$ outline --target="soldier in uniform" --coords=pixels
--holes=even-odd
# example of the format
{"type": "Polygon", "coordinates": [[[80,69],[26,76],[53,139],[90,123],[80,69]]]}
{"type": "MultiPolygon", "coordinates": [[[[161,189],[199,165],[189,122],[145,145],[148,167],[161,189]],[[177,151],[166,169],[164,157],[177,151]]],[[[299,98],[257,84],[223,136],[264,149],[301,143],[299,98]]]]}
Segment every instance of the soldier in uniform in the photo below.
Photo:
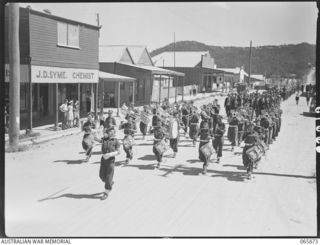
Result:
{"type": "Polygon", "coordinates": [[[269,129],[270,125],[269,121],[267,117],[268,117],[268,114],[263,114],[260,121],[260,125],[264,130],[264,141],[266,145],[269,145],[269,129]]]}
{"type": "Polygon", "coordinates": [[[211,119],[207,112],[206,104],[205,106],[204,104],[201,108],[201,114],[200,112],[201,119],[200,128],[203,128],[203,125],[205,122],[208,123],[208,127],[210,128],[210,121],[211,119]]]}
{"type": "Polygon", "coordinates": [[[225,100],[224,105],[227,116],[228,117],[230,116],[230,112],[231,108],[230,108],[231,106],[230,95],[229,93],[225,100]]]}
{"type": "Polygon", "coordinates": [[[115,156],[120,154],[120,145],[119,141],[115,138],[115,129],[112,127],[108,127],[110,128],[104,129],[104,137],[101,139],[96,139],[98,138],[94,139],[102,144],[102,154],[100,167],[99,174],[100,179],[105,183],[105,191],[102,196],[100,200],[105,200],[111,192],[113,184],[114,169],[115,161],[115,156]]]}
{"type": "Polygon", "coordinates": [[[107,111],[108,116],[105,120],[104,124],[104,128],[109,129],[107,128],[114,127],[116,126],[116,121],[114,117],[112,115],[113,111],[112,110],[108,110],[108,113],[107,111]]]}
{"type": "Polygon", "coordinates": [[[199,159],[204,162],[203,165],[203,174],[206,174],[207,172],[208,160],[209,160],[208,156],[207,156],[201,151],[201,147],[206,144],[209,143],[212,138],[212,132],[210,129],[207,121],[204,121],[200,130],[199,135],[200,133],[199,154],[199,159]]]}
{"type": "Polygon", "coordinates": [[[155,155],[157,159],[157,166],[155,167],[159,168],[162,161],[163,153],[164,152],[159,152],[155,146],[155,145],[159,143],[160,141],[165,140],[166,136],[166,134],[163,127],[162,128],[162,124],[160,127],[155,127],[154,130],[154,137],[153,148],[153,152],[155,155]]]}
{"type": "Polygon", "coordinates": [[[247,154],[246,151],[255,145],[258,141],[258,136],[256,132],[254,130],[254,125],[252,124],[250,124],[248,128],[248,130],[244,135],[244,141],[245,145],[243,149],[242,155],[243,165],[246,167],[248,176],[250,179],[253,169],[253,164],[247,154]]]}
{"type": "Polygon", "coordinates": [[[217,123],[215,129],[214,139],[212,143],[215,150],[216,150],[217,154],[217,161],[219,164],[220,159],[222,156],[222,152],[224,141],[225,125],[222,121],[222,116],[218,115],[217,119],[217,123]]]}
{"type": "MultiPolygon", "coordinates": [[[[132,142],[133,138],[134,138],[134,134],[136,131],[136,125],[133,120],[132,116],[128,116],[127,118],[127,122],[120,125],[119,130],[124,129],[124,135],[125,133],[124,141],[132,142]],[[132,138],[132,140],[129,140],[129,138],[132,138]]],[[[133,148],[132,143],[128,143],[130,144],[123,144],[123,148],[126,153],[126,164],[128,164],[133,157],[132,146],[133,148]]]]}
{"type": "Polygon", "coordinates": [[[156,128],[161,126],[161,117],[160,117],[158,109],[154,108],[156,109],[153,109],[152,125],[153,131],[156,128]]]}
{"type": "Polygon", "coordinates": [[[87,120],[83,125],[84,137],[83,135],[82,146],[83,148],[86,152],[86,157],[85,162],[88,162],[91,156],[93,147],[94,145],[94,138],[92,130],[96,128],[96,126],[93,120],[93,117],[91,113],[88,113],[87,120]]]}
{"type": "Polygon", "coordinates": [[[189,114],[191,114],[190,110],[186,104],[183,104],[181,109],[182,119],[182,120],[184,124],[184,130],[186,136],[187,132],[187,131],[189,123],[189,114]]]}
{"type": "Polygon", "coordinates": [[[194,107],[191,112],[192,114],[190,115],[189,124],[189,135],[190,139],[192,139],[193,146],[195,147],[195,142],[198,131],[198,127],[199,119],[200,121],[198,114],[197,116],[196,110],[194,107]]]}
{"type": "Polygon", "coordinates": [[[234,112],[232,115],[233,116],[229,118],[228,138],[231,143],[232,148],[231,149],[232,152],[234,150],[234,146],[238,143],[238,128],[239,120],[234,112]]]}

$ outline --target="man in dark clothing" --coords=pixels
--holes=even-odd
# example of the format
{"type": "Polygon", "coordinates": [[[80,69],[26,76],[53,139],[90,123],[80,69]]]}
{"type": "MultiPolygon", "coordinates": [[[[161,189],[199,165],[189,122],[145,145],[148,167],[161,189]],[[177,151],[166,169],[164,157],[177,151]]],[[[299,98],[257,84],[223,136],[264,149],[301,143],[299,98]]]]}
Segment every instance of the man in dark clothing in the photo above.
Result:
{"type": "Polygon", "coordinates": [[[100,179],[105,183],[105,191],[102,196],[100,200],[105,200],[111,192],[113,184],[114,169],[115,161],[115,156],[120,154],[120,145],[119,141],[115,138],[115,132],[114,128],[110,127],[112,128],[104,129],[104,137],[101,139],[95,139],[102,144],[102,154],[100,167],[99,174],[100,179]]]}
{"type": "Polygon", "coordinates": [[[126,153],[126,164],[128,164],[133,157],[133,153],[132,151],[134,134],[136,131],[136,125],[133,120],[131,116],[129,116],[127,120],[128,120],[127,122],[121,125],[120,124],[119,130],[124,129],[124,135],[125,133],[123,148],[126,153]]]}
{"type": "Polygon", "coordinates": [[[107,128],[114,127],[116,126],[116,121],[114,117],[112,115],[113,111],[111,110],[108,111],[108,116],[105,120],[104,124],[104,128],[109,129],[107,128]]]}
{"type": "Polygon", "coordinates": [[[217,154],[217,160],[218,164],[220,160],[220,157],[222,157],[222,152],[224,141],[224,136],[223,136],[225,132],[225,125],[222,121],[222,118],[219,114],[217,118],[217,123],[215,129],[214,139],[212,143],[215,150],[216,150],[217,154]]]}

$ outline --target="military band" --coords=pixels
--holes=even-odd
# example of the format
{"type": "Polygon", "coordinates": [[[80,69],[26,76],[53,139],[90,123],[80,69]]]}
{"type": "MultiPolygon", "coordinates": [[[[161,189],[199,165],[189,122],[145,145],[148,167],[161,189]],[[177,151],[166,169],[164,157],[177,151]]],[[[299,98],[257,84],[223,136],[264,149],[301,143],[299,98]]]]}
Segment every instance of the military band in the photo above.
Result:
{"type": "MultiPolygon", "coordinates": [[[[231,144],[231,151],[234,151],[235,147],[244,145],[242,152],[242,162],[246,169],[248,178],[252,177],[254,167],[276,139],[280,133],[282,112],[280,105],[282,99],[280,90],[271,90],[262,94],[242,92],[238,94],[234,93],[228,94],[225,100],[224,105],[226,112],[226,119],[219,114],[221,109],[217,98],[198,108],[193,102],[186,102],[170,104],[168,102],[146,106],[140,111],[132,106],[121,108],[127,122],[119,125],[119,130],[124,130],[123,147],[126,154],[126,165],[133,159],[133,144],[138,122],[143,141],[148,134],[153,135],[152,150],[156,158],[156,167],[159,168],[167,151],[171,147],[174,158],[177,154],[181,135],[195,147],[199,141],[198,156],[203,165],[202,173],[206,175],[211,156],[216,152],[216,162],[219,163],[223,155],[225,136],[231,144]],[[148,125],[153,129],[148,132],[148,125]]],[[[104,137],[100,140],[93,134],[94,125],[91,114],[83,127],[84,133],[82,144],[87,156],[86,161],[90,158],[95,140],[102,144],[102,154],[100,172],[100,178],[105,184],[105,192],[102,198],[105,200],[112,188],[115,156],[119,154],[120,140],[115,138],[116,119],[112,116],[112,111],[108,111],[108,116],[104,122],[104,137]]],[[[196,155],[196,151],[192,150],[196,155]]]]}

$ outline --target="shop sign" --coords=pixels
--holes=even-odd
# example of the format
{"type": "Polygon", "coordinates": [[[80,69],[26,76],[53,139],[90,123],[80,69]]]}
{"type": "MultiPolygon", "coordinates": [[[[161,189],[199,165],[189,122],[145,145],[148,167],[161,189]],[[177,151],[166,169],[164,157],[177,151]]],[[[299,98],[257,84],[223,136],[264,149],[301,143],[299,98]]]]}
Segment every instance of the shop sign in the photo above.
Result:
{"type": "Polygon", "coordinates": [[[32,82],[35,83],[98,83],[99,70],[87,69],[64,68],[57,67],[36,66],[31,66],[31,72],[32,82]]]}

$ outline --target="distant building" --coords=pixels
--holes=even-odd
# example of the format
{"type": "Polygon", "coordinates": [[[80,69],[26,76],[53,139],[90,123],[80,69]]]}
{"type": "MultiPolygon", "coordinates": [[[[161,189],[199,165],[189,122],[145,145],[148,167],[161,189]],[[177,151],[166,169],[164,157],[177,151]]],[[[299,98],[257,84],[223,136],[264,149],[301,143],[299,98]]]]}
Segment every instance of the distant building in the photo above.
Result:
{"type": "MultiPolygon", "coordinates": [[[[30,96],[32,96],[32,122],[35,127],[44,124],[50,124],[55,122],[55,116],[58,111],[56,104],[60,105],[65,99],[72,100],[79,99],[81,104],[80,109],[83,116],[89,111],[93,111],[95,103],[95,93],[99,75],[99,63],[98,59],[99,45],[99,31],[100,27],[72,20],[54,15],[48,10],[43,12],[27,8],[20,8],[19,39],[20,37],[20,72],[21,76],[20,85],[21,89],[20,94],[20,120],[22,129],[28,127],[27,113],[30,112],[29,101],[30,96]],[[32,87],[32,95],[29,89],[30,83],[32,87]],[[90,103],[86,103],[89,99],[90,103]]],[[[9,57],[8,22],[9,18],[8,13],[8,9],[6,6],[5,11],[5,67],[6,71],[5,84],[5,95],[8,102],[9,94],[9,57]]],[[[62,120],[63,115],[59,112],[59,119],[62,120]]]]}
{"type": "Polygon", "coordinates": [[[166,69],[173,70],[185,73],[185,86],[191,89],[195,84],[201,92],[203,86],[207,92],[213,91],[219,88],[223,83],[223,77],[226,72],[216,69],[214,58],[210,55],[209,51],[178,51],[176,52],[164,52],[155,56],[152,58],[154,65],[165,68],[166,69]]]}
{"type": "Polygon", "coordinates": [[[133,46],[111,45],[101,45],[99,53],[99,63],[101,71],[108,72],[124,76],[132,77],[136,79],[134,85],[122,83],[119,85],[115,84],[110,84],[105,92],[108,93],[112,93],[117,90],[116,86],[120,86],[120,97],[121,103],[133,103],[136,105],[141,105],[162,101],[166,98],[172,98],[176,96],[178,91],[173,85],[174,81],[175,81],[181,85],[184,74],[180,72],[164,69],[154,66],[148,51],[145,46],[133,46]]]}

